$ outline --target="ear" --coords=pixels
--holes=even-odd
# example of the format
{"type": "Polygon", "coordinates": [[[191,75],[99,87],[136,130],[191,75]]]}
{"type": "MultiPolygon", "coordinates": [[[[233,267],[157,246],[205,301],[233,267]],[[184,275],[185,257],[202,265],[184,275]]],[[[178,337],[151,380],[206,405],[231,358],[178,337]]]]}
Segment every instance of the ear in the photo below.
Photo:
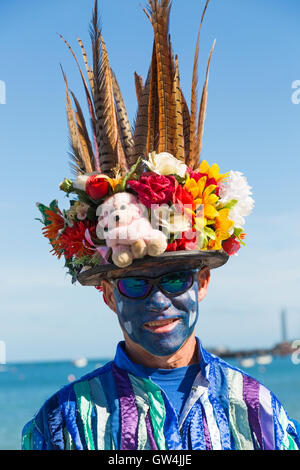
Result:
{"type": "Polygon", "coordinates": [[[207,267],[205,267],[201,269],[201,270],[198,274],[198,281],[199,285],[198,296],[199,301],[202,301],[205,297],[207,293],[210,280],[210,269],[207,267]]]}
{"type": "Polygon", "coordinates": [[[115,303],[114,290],[114,285],[110,282],[107,280],[103,280],[101,284],[102,284],[103,292],[103,297],[105,302],[111,310],[117,313],[116,302],[115,303]]]}

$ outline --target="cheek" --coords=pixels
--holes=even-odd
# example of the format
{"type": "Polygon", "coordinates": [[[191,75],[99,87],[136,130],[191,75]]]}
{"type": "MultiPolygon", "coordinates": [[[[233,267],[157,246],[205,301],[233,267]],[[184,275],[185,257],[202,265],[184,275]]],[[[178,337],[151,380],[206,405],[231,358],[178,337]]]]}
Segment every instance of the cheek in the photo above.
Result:
{"type": "Polygon", "coordinates": [[[138,302],[134,302],[120,296],[118,290],[114,290],[114,296],[117,308],[117,314],[120,322],[130,335],[133,331],[135,323],[136,323],[134,319],[141,318],[138,314],[139,307],[138,302]]]}
{"type": "Polygon", "coordinates": [[[193,326],[195,322],[197,317],[197,313],[198,313],[196,309],[195,311],[191,311],[190,313],[189,320],[189,327],[192,327],[193,326]]]}
{"type": "Polygon", "coordinates": [[[197,296],[195,291],[191,291],[190,294],[190,298],[192,301],[192,302],[196,303],[197,301],[197,296]]]}
{"type": "Polygon", "coordinates": [[[133,329],[131,321],[128,321],[124,323],[124,327],[128,335],[131,335],[133,331],[133,329]]]}

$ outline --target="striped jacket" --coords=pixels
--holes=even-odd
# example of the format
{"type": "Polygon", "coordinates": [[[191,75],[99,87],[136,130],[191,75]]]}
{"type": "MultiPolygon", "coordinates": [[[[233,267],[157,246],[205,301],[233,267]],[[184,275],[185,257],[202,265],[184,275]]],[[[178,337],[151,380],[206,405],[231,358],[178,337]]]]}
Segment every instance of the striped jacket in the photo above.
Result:
{"type": "Polygon", "coordinates": [[[103,367],[64,387],[48,400],[34,418],[23,428],[22,445],[23,450],[205,450],[300,450],[300,441],[296,423],[290,419],[282,406],[274,395],[268,389],[251,377],[204,350],[198,339],[201,356],[201,371],[196,378],[179,419],[162,389],[147,378],[136,377],[120,367],[118,356],[119,345],[115,359],[103,367]]]}

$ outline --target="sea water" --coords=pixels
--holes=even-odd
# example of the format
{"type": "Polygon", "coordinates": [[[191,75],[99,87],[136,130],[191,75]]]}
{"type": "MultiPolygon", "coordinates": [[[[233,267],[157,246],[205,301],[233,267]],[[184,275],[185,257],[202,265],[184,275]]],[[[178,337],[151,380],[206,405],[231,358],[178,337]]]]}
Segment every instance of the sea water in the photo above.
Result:
{"type": "MultiPolygon", "coordinates": [[[[0,366],[0,450],[21,449],[21,432],[24,424],[28,422],[49,397],[63,386],[105,364],[109,359],[89,361],[84,367],[78,367],[70,361],[66,362],[37,363],[27,364],[9,364],[5,366],[0,366]]],[[[300,365],[293,364],[292,359],[288,356],[281,358],[274,358],[271,364],[265,365],[256,364],[252,367],[244,369],[247,373],[261,382],[273,392],[284,406],[290,416],[300,422],[300,365]]],[[[236,360],[227,360],[233,365],[243,370],[243,367],[236,360]]],[[[84,360],[80,365],[84,365],[84,360]]]]}

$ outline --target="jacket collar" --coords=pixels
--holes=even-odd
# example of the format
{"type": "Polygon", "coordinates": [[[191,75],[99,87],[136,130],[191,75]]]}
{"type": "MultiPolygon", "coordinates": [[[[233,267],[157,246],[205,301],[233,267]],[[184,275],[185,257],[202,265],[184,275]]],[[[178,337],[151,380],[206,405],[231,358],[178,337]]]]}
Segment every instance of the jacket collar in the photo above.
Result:
{"type": "MultiPolygon", "coordinates": [[[[118,344],[117,349],[114,360],[115,365],[121,369],[125,370],[133,375],[137,376],[144,378],[149,378],[147,371],[142,365],[133,363],[127,355],[125,351],[125,342],[123,341],[118,344]]],[[[200,340],[196,337],[198,347],[199,357],[199,363],[202,375],[208,381],[208,365],[213,361],[213,356],[209,352],[204,349],[200,340]]]]}

